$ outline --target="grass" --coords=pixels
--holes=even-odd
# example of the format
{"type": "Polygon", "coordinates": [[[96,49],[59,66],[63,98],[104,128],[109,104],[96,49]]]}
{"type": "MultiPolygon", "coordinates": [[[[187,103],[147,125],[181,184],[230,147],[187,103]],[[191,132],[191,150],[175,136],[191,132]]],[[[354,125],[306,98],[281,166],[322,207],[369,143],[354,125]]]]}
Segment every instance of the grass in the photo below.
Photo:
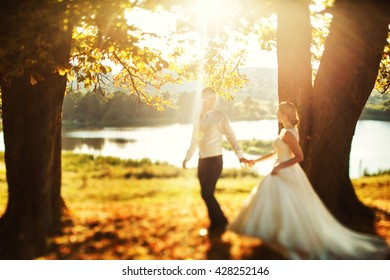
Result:
{"type": "MultiPolygon", "coordinates": [[[[52,250],[41,259],[280,259],[281,257],[262,244],[260,240],[239,236],[230,232],[225,233],[220,240],[199,235],[200,230],[208,226],[207,212],[199,192],[199,185],[194,170],[183,170],[163,163],[153,164],[149,160],[135,161],[123,161],[112,158],[96,158],[89,156],[64,153],[63,158],[63,173],[62,194],[67,206],[71,220],[64,228],[62,234],[53,237],[52,250]],[[150,177],[138,175],[146,172],[150,177]]],[[[390,175],[362,178],[353,182],[358,196],[366,204],[377,209],[377,232],[390,243],[390,175]]],[[[244,169],[240,172],[233,170],[226,170],[224,176],[218,182],[216,196],[229,220],[237,215],[242,203],[252,188],[261,178],[244,169]]],[[[7,198],[4,162],[0,161],[0,214],[4,211],[7,198]]]]}

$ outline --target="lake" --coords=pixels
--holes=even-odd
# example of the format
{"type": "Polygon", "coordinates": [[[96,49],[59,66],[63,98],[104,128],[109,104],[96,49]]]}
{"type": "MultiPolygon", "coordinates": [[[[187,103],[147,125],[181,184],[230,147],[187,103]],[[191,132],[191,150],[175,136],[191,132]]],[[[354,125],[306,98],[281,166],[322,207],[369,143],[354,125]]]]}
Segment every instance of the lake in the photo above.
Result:
{"type": "MultiPolygon", "coordinates": [[[[168,126],[152,127],[109,128],[89,130],[83,129],[63,132],[63,150],[78,153],[118,157],[124,159],[130,158],[135,159],[149,158],[153,161],[167,162],[180,167],[190,143],[192,124],[173,124],[168,126]]],[[[361,176],[364,170],[371,172],[390,168],[390,158],[388,153],[390,134],[390,122],[362,120],[358,122],[353,140],[350,161],[350,177],[355,178],[361,176]]],[[[250,121],[232,122],[232,127],[236,134],[237,139],[252,139],[271,140],[277,136],[277,120],[260,120],[258,121],[250,121]]],[[[233,152],[224,151],[224,167],[240,167],[238,160],[233,152]]],[[[273,162],[269,161],[255,166],[259,174],[267,174],[271,169],[273,162]]],[[[193,167],[197,166],[197,154],[194,155],[187,167],[193,167]]],[[[0,137],[0,150],[4,150],[4,144],[3,137],[0,137]]],[[[248,158],[255,158],[255,156],[248,156],[248,158]]]]}

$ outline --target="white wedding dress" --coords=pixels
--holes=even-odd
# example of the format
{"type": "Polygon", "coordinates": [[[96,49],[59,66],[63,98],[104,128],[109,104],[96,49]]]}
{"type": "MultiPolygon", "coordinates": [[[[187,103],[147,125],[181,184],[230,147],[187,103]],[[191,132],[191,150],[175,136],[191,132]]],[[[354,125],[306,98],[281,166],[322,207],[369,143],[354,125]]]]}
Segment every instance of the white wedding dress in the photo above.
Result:
{"type": "MultiPolygon", "coordinates": [[[[390,251],[385,241],[378,237],[370,235],[357,233],[340,224],[329,212],[313,189],[306,175],[298,163],[279,170],[277,175],[267,175],[252,191],[236,219],[227,228],[237,233],[260,238],[266,243],[281,253],[288,259],[376,259],[383,258],[390,251]]],[[[294,128],[289,130],[283,129],[274,143],[278,162],[284,162],[294,156],[289,147],[282,139],[284,133],[289,132],[299,139],[298,129],[294,128]]]]}

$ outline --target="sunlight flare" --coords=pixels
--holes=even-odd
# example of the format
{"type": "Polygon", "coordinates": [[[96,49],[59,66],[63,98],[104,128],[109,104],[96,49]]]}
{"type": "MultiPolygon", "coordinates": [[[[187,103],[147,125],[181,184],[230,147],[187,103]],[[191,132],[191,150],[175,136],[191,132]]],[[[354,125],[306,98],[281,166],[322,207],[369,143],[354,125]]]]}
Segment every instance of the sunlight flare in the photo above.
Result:
{"type": "Polygon", "coordinates": [[[211,1],[207,0],[197,0],[196,12],[197,14],[198,23],[199,23],[203,26],[208,24],[212,21],[216,20],[217,22],[220,17],[221,13],[221,8],[225,6],[226,5],[226,1],[218,0],[211,1]]]}

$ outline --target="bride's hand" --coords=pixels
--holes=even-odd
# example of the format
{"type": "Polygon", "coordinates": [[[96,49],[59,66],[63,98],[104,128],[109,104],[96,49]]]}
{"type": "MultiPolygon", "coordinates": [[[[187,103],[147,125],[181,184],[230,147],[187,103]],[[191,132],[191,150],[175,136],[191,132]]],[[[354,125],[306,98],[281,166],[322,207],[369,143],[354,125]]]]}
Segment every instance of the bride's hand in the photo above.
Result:
{"type": "Polygon", "coordinates": [[[277,175],[280,169],[280,167],[279,166],[275,166],[271,172],[271,175],[277,175]]]}

